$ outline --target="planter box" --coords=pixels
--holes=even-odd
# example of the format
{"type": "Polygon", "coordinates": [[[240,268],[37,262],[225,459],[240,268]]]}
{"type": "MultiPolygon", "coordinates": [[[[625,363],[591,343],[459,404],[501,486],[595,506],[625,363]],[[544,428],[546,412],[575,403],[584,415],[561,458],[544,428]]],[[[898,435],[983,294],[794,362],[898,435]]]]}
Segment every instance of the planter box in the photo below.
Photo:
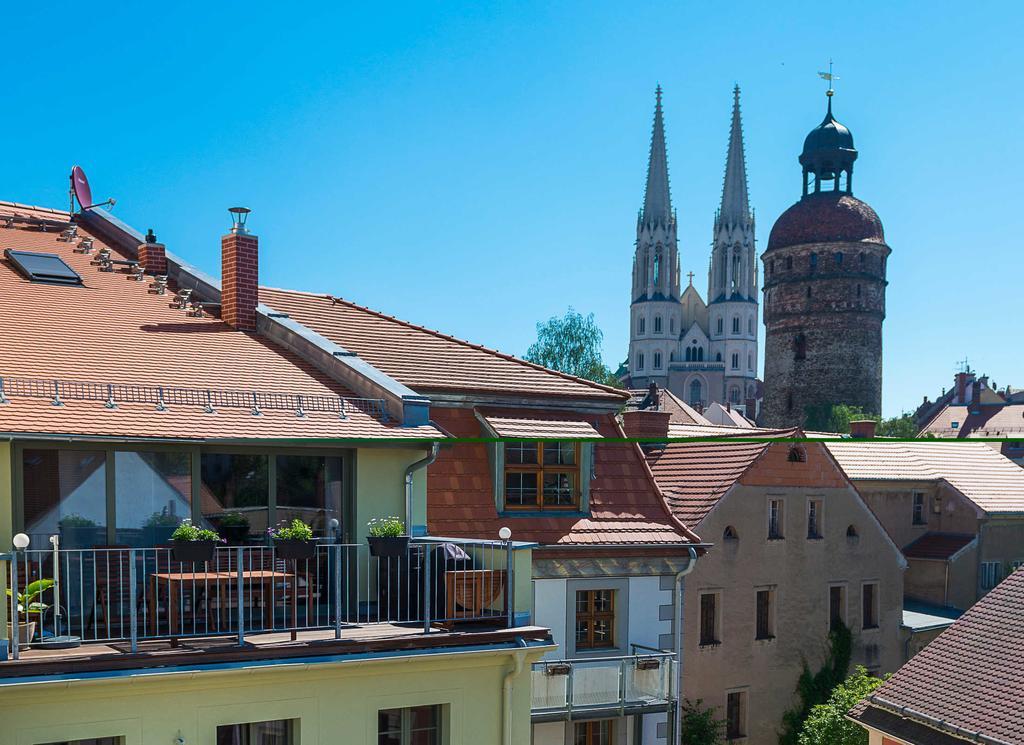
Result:
{"type": "MultiPolygon", "coordinates": [[[[18,642],[20,646],[26,646],[30,644],[35,635],[37,623],[36,621],[32,621],[18,624],[18,642]]],[[[13,633],[12,624],[8,623],[7,627],[8,639],[13,638],[13,633]]]]}
{"type": "Polygon", "coordinates": [[[291,540],[283,540],[275,539],[274,544],[277,558],[287,560],[305,560],[314,559],[316,552],[316,543],[313,541],[291,540]]]}
{"type": "Polygon", "coordinates": [[[407,556],[410,540],[410,536],[367,537],[367,541],[369,545],[370,556],[394,558],[407,556]]]}
{"type": "Polygon", "coordinates": [[[208,562],[213,559],[216,541],[209,540],[207,541],[173,541],[172,555],[173,561],[184,562],[208,562]]]}

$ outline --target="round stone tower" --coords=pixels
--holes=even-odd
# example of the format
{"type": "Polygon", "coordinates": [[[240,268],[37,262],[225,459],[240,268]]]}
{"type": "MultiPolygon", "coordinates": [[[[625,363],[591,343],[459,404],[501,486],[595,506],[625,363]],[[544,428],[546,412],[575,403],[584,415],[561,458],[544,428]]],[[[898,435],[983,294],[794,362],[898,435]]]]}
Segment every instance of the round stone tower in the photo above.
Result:
{"type": "Polygon", "coordinates": [[[803,170],[803,198],[784,212],[772,227],[767,248],[763,254],[765,346],[765,395],[759,423],[769,427],[824,426],[832,405],[843,404],[861,407],[866,413],[881,414],[882,326],[885,314],[886,261],[891,250],[885,243],[882,223],[872,208],[852,195],[852,173],[857,154],[851,132],[833,117],[831,88],[825,120],[807,136],[799,160],[803,170]]]}

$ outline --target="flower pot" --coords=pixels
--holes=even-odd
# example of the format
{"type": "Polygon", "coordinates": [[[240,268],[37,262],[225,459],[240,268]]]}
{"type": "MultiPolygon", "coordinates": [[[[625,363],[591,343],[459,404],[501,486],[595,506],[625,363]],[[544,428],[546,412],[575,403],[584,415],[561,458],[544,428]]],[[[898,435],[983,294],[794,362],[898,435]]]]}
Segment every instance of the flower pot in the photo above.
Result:
{"type": "Polygon", "coordinates": [[[392,558],[407,556],[410,541],[410,537],[407,534],[402,536],[369,536],[367,539],[371,556],[392,558]]]}
{"type": "Polygon", "coordinates": [[[212,540],[202,540],[198,541],[173,541],[172,555],[173,561],[184,562],[209,562],[213,559],[215,548],[217,542],[212,540]]]}
{"type": "MultiPolygon", "coordinates": [[[[36,621],[18,623],[18,644],[24,646],[30,644],[35,635],[37,623],[36,621]]],[[[13,638],[13,633],[12,624],[8,623],[7,627],[8,639],[13,638]]]]}
{"type": "Polygon", "coordinates": [[[316,543],[312,541],[307,541],[291,539],[275,539],[274,544],[277,558],[287,560],[308,560],[315,558],[316,548],[316,543]]]}

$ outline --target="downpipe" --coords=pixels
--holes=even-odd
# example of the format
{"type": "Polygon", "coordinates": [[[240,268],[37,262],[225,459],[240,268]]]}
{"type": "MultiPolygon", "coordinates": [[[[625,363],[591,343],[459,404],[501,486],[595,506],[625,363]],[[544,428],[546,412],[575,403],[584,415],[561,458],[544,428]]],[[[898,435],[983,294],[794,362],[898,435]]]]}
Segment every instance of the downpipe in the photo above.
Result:
{"type": "Polygon", "coordinates": [[[431,450],[427,456],[409,465],[405,470],[404,482],[405,488],[405,519],[406,529],[409,535],[412,535],[413,525],[413,475],[417,471],[428,467],[436,461],[439,451],[439,442],[434,442],[431,446],[431,450]]]}
{"type": "Polygon", "coordinates": [[[682,701],[683,665],[683,644],[682,621],[683,581],[686,575],[692,572],[697,562],[697,553],[695,547],[689,546],[689,561],[686,568],[675,575],[674,590],[674,612],[673,616],[674,626],[674,643],[676,659],[675,692],[672,727],[672,736],[669,741],[673,745],[681,745],[682,701]]]}
{"type": "Polygon", "coordinates": [[[517,637],[517,644],[521,648],[512,652],[513,660],[513,668],[504,676],[502,689],[503,701],[502,745],[512,745],[512,697],[513,681],[523,670],[527,644],[521,637],[517,637]]]}

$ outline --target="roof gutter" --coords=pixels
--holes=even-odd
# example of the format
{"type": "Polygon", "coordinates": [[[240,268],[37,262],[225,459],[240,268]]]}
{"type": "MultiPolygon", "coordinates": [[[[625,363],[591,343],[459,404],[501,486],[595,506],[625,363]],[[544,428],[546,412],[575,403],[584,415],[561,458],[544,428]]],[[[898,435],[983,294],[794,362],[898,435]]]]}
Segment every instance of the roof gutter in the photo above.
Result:
{"type": "Polygon", "coordinates": [[[985,735],[979,732],[965,729],[909,707],[892,702],[876,694],[871,694],[867,699],[871,704],[898,716],[916,721],[939,731],[969,740],[987,745],[1014,745],[1007,741],[985,735]]]}
{"type": "MultiPolygon", "coordinates": [[[[361,358],[282,313],[260,303],[256,311],[258,333],[300,356],[336,381],[353,389],[362,397],[385,399],[386,411],[404,426],[422,426],[430,423],[430,400],[380,371],[361,358]]],[[[138,231],[105,210],[87,209],[79,212],[78,221],[87,228],[131,255],[138,256],[138,247],[146,238],[138,231]]],[[[221,302],[221,285],[219,281],[169,251],[166,255],[170,274],[181,286],[193,288],[196,295],[206,300],[221,302]]]]}

